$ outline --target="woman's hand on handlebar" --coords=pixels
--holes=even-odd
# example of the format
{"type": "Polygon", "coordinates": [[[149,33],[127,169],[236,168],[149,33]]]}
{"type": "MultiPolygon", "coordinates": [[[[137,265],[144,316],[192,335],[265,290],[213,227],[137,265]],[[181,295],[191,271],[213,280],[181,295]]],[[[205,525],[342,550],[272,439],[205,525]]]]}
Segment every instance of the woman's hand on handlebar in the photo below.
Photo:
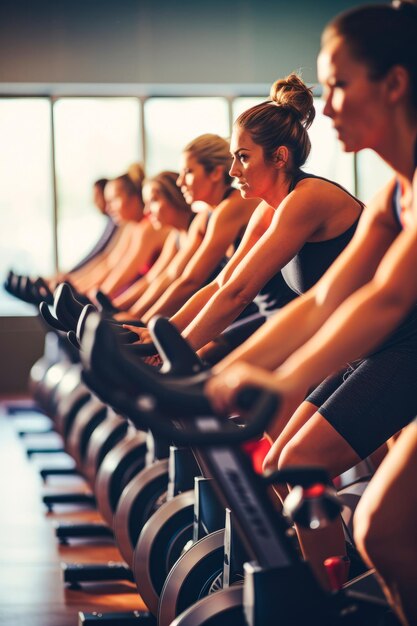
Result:
{"type": "Polygon", "coordinates": [[[210,379],[206,384],[205,391],[214,409],[221,414],[229,414],[240,411],[237,400],[238,394],[246,387],[258,387],[262,389],[268,389],[279,394],[280,398],[280,409],[268,428],[268,434],[274,439],[279,434],[294,412],[304,399],[307,390],[301,389],[294,375],[288,375],[282,370],[278,370],[273,373],[242,362],[232,364],[218,375],[210,379]]]}
{"type": "Polygon", "coordinates": [[[149,332],[147,328],[143,328],[128,324],[123,324],[123,328],[124,328],[133,332],[138,335],[139,339],[136,343],[148,343],[152,342],[152,339],[149,332]]]}
{"type": "Polygon", "coordinates": [[[214,409],[221,414],[229,414],[240,410],[238,405],[237,398],[240,391],[249,386],[276,391],[276,387],[274,383],[274,376],[270,373],[256,367],[243,362],[238,362],[227,368],[218,375],[209,379],[205,387],[205,391],[214,409]]]}
{"type": "Polygon", "coordinates": [[[155,356],[150,356],[143,359],[146,364],[151,366],[158,367],[162,366],[163,362],[161,357],[158,355],[153,355],[155,356]]]}

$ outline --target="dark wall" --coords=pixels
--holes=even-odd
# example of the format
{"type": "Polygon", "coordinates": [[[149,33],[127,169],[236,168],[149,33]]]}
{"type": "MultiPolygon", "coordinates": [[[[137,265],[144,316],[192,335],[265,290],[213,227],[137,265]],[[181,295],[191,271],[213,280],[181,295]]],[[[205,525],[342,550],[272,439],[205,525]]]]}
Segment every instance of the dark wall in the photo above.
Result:
{"type": "Polygon", "coordinates": [[[0,317],[0,395],[6,395],[21,394],[27,391],[27,383],[30,370],[33,364],[43,353],[45,332],[37,317],[0,317]]]}
{"type": "Polygon", "coordinates": [[[2,0],[0,4],[0,82],[85,83],[267,83],[296,69],[302,68],[305,80],[313,83],[316,79],[315,63],[322,28],[329,19],[342,10],[362,3],[348,0],[215,0],[204,2],[197,0],[2,0]]]}

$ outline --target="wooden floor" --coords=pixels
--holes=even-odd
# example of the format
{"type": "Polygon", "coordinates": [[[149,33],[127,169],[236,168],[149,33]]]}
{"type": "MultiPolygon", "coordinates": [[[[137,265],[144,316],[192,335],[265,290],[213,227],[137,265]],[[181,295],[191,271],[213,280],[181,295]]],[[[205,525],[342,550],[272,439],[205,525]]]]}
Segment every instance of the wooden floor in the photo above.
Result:
{"type": "MultiPolygon", "coordinates": [[[[17,436],[17,430],[24,422],[42,426],[42,420],[31,415],[25,418],[8,416],[5,403],[0,401],[0,626],[76,626],[78,622],[78,611],[124,611],[141,610],[145,608],[133,584],[127,583],[84,584],[82,590],[65,589],[62,581],[61,562],[104,562],[109,560],[122,561],[121,556],[111,541],[94,543],[82,541],[66,546],[59,546],[54,535],[54,522],[61,520],[83,521],[100,519],[97,513],[86,508],[62,507],[48,514],[40,496],[48,491],[75,490],[85,490],[87,486],[78,478],[54,478],[45,487],[39,476],[39,468],[53,463],[67,464],[71,461],[62,455],[51,455],[28,459],[24,448],[36,442],[34,437],[22,439],[17,436]]],[[[39,443],[53,445],[57,440],[53,434],[35,438],[39,443]]]]}

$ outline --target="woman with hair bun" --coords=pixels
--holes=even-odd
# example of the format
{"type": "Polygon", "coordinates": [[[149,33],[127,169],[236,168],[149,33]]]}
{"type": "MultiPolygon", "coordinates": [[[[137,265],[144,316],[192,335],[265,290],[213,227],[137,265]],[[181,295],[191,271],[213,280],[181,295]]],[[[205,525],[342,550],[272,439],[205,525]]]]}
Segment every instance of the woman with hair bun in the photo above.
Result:
{"type": "MultiPolygon", "coordinates": [[[[393,179],[377,194],[364,211],[353,240],[315,287],[283,310],[248,343],[219,366],[208,390],[214,405],[229,412],[234,406],[237,391],[248,384],[271,388],[281,395],[281,406],[271,427],[271,437],[276,439],[265,465],[268,470],[294,465],[324,465],[334,477],[365,458],[417,415],[417,182],[416,169],[417,118],[417,6],[410,1],[359,7],[336,17],[324,30],[318,64],[319,77],[323,87],[325,104],[324,113],[330,117],[346,151],[354,152],[370,147],[393,168],[393,179]],[[307,391],[331,374],[303,403],[307,391]]],[[[357,512],[355,536],[367,561],[374,564],[386,582],[387,596],[396,601],[404,623],[417,624],[417,546],[416,542],[417,504],[415,481],[417,446],[416,422],[407,427],[407,437],[401,437],[377,474],[374,488],[372,481],[357,512]]],[[[336,527],[319,541],[304,531],[302,538],[304,551],[319,572],[324,557],[344,553],[344,539],[341,526],[336,527]]]]}
{"type": "Polygon", "coordinates": [[[110,253],[98,261],[92,272],[78,280],[76,276],[72,281],[77,290],[93,296],[98,288],[111,298],[131,284],[137,277],[146,273],[160,254],[166,238],[171,230],[171,226],[167,225],[157,230],[153,226],[150,220],[145,217],[142,193],[142,185],[144,178],[143,167],[139,164],[134,164],[129,169],[132,174],[124,174],[111,180],[106,184],[104,192],[107,212],[115,224],[122,228],[116,243],[110,253]]]}
{"type": "MultiPolygon", "coordinates": [[[[194,295],[171,320],[197,351],[231,325],[248,304],[255,300],[264,318],[313,285],[351,239],[363,207],[359,201],[337,184],[325,179],[301,171],[310,151],[310,142],[307,131],[315,116],[312,93],[297,75],[292,74],[286,78],[275,82],[271,89],[271,99],[247,110],[238,117],[234,125],[231,141],[232,162],[229,174],[234,177],[243,198],[258,198],[262,201],[253,214],[237,251],[216,279],[194,295]]],[[[236,326],[221,337],[226,350],[242,342],[254,329],[253,324],[236,326]]],[[[212,346],[208,345],[202,353],[208,359],[218,358],[212,354],[212,346]]]]}

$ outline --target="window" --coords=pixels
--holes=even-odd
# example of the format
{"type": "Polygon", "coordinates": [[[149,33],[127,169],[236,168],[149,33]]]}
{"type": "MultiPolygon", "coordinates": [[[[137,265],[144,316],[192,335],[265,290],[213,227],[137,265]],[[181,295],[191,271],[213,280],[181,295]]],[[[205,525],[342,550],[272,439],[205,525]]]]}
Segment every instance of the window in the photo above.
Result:
{"type": "Polygon", "coordinates": [[[378,190],[386,184],[393,176],[393,170],[375,153],[371,150],[364,150],[357,154],[358,186],[358,196],[364,203],[369,202],[378,190]]]}
{"type": "Polygon", "coordinates": [[[263,102],[268,99],[268,95],[264,97],[239,97],[234,99],[232,105],[233,117],[233,121],[235,121],[239,115],[248,109],[254,106],[263,102]]]}
{"type": "MultiPolygon", "coordinates": [[[[0,263],[5,272],[12,267],[17,273],[48,276],[53,273],[56,254],[61,271],[68,269],[82,258],[99,238],[105,223],[92,201],[92,183],[99,178],[110,178],[124,173],[133,162],[145,160],[146,174],[151,175],[165,169],[178,170],[180,153],[186,143],[201,134],[209,132],[229,137],[231,122],[244,110],[266,99],[267,95],[255,97],[235,97],[232,102],[227,97],[149,97],[143,101],[138,97],[61,97],[53,101],[44,97],[0,99],[0,169],[2,192],[0,199],[0,263]],[[56,221],[54,217],[52,144],[51,127],[54,131],[56,198],[57,202],[56,221]]],[[[309,132],[312,144],[311,154],[306,164],[307,171],[335,180],[352,192],[357,184],[359,197],[366,202],[391,174],[389,168],[369,150],[357,156],[357,181],[353,155],[343,153],[329,119],[322,115],[323,102],[315,98],[316,118],[309,132]]],[[[21,304],[0,292],[0,314],[21,313],[21,304]]]]}
{"type": "Polygon", "coordinates": [[[315,98],[315,103],[316,115],[312,125],[309,130],[309,134],[312,147],[310,155],[305,166],[306,171],[328,178],[342,185],[353,194],[355,188],[353,155],[344,153],[337,139],[336,133],[332,127],[330,118],[323,115],[323,101],[319,98],[315,98]]]}
{"type": "MultiPolygon", "coordinates": [[[[48,99],[38,98],[0,99],[0,166],[1,180],[0,213],[1,218],[0,233],[0,262],[2,283],[6,273],[12,267],[17,273],[49,275],[53,271],[54,265],[52,219],[53,214],[52,193],[50,127],[50,104],[48,99]]],[[[0,314],[4,315],[32,313],[32,308],[21,304],[3,291],[0,300],[0,314]]]]}
{"type": "Polygon", "coordinates": [[[226,98],[216,97],[192,97],[174,98],[169,97],[165,98],[151,98],[145,102],[144,112],[146,139],[146,175],[153,175],[162,170],[169,170],[178,171],[180,154],[183,147],[191,140],[204,133],[214,133],[224,137],[229,136],[229,127],[228,104],[226,98]]]}
{"type": "Polygon", "coordinates": [[[142,151],[140,113],[140,104],[137,98],[64,98],[56,101],[54,105],[55,149],[57,185],[58,217],[58,255],[60,269],[68,269],[81,259],[92,247],[99,237],[104,227],[104,219],[92,202],[92,188],[94,181],[100,178],[111,178],[124,173],[130,164],[142,159],[142,151]]]}

